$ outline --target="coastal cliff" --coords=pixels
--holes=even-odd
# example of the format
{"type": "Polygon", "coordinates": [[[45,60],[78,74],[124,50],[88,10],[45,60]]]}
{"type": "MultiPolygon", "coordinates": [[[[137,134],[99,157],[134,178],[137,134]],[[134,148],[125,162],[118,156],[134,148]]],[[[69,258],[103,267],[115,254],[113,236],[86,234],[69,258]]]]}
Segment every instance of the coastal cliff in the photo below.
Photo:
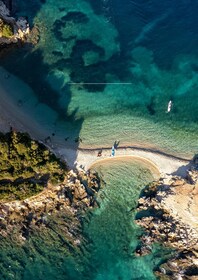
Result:
{"type": "Polygon", "coordinates": [[[143,255],[149,253],[152,247],[152,242],[161,242],[168,247],[173,248],[177,252],[174,258],[162,265],[156,273],[161,279],[197,279],[198,275],[198,172],[197,157],[195,157],[193,166],[189,170],[186,179],[175,176],[170,176],[165,179],[161,179],[157,182],[154,182],[144,189],[139,200],[138,207],[138,212],[135,221],[147,231],[141,238],[142,246],[136,250],[137,255],[143,255]]]}

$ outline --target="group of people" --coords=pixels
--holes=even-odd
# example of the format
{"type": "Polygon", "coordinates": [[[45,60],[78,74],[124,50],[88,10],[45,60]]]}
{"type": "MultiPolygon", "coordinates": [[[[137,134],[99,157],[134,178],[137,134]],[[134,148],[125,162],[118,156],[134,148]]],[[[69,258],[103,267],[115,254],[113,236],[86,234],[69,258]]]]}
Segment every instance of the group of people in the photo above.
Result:
{"type": "MultiPolygon", "coordinates": [[[[114,157],[115,155],[115,151],[119,144],[119,141],[115,141],[111,149],[111,156],[114,157]]],[[[101,157],[102,155],[102,149],[98,151],[98,155],[96,156],[101,157]]]]}

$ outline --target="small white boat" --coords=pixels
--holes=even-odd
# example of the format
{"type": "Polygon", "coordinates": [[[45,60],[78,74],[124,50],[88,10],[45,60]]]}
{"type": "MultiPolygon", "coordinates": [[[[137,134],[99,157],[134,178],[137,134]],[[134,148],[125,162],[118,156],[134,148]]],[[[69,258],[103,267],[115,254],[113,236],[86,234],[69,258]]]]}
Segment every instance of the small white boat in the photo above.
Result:
{"type": "Polygon", "coordinates": [[[167,114],[168,113],[171,111],[172,107],[173,104],[171,100],[168,102],[167,110],[167,114]]]}

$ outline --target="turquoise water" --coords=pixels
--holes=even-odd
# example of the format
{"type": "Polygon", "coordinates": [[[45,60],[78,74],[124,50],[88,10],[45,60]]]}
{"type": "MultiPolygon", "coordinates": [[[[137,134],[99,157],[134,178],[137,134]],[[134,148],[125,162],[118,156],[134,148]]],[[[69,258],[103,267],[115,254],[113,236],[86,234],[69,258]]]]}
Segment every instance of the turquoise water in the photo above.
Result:
{"type": "Polygon", "coordinates": [[[31,2],[17,1],[15,11],[17,15],[27,14],[31,22],[38,26],[40,30],[40,41],[34,48],[28,47],[10,51],[6,57],[2,57],[0,64],[26,83],[32,90],[29,97],[32,108],[27,103],[25,97],[20,98],[23,102],[21,109],[31,114],[35,120],[51,133],[52,128],[60,140],[69,137],[68,143],[73,143],[75,138],[79,136],[84,140],[80,145],[86,147],[95,146],[111,146],[115,139],[119,139],[121,145],[129,144],[148,145],[175,154],[190,157],[197,151],[198,141],[197,131],[198,127],[198,68],[197,37],[192,35],[197,32],[197,20],[196,13],[198,9],[196,1],[184,1],[180,4],[167,1],[162,5],[155,1],[150,1],[148,6],[144,1],[134,1],[124,0],[124,2],[98,0],[94,5],[93,1],[85,0],[66,1],[58,0],[55,6],[53,0],[31,2]],[[173,103],[171,113],[166,113],[168,103],[171,99],[173,103]]]}
{"type": "Polygon", "coordinates": [[[56,219],[56,223],[60,223],[55,228],[56,232],[43,228],[37,229],[23,245],[17,246],[14,241],[10,242],[1,241],[0,264],[1,271],[0,275],[2,280],[15,279],[31,280],[35,279],[42,280],[48,279],[67,280],[139,280],[155,280],[154,270],[164,261],[171,257],[171,251],[158,244],[152,246],[152,251],[149,255],[138,257],[135,255],[135,251],[140,242],[139,238],[143,232],[134,222],[136,213],[135,209],[140,192],[146,184],[158,178],[158,172],[154,169],[154,175],[149,169],[149,165],[133,158],[120,160],[113,160],[106,162],[100,162],[92,168],[97,171],[101,177],[102,181],[102,187],[98,194],[98,201],[99,207],[91,210],[80,218],[83,227],[82,231],[86,241],[82,242],[78,250],[69,252],[67,247],[57,235],[56,231],[65,239],[65,220],[56,219]]]}
{"type": "MultiPolygon", "coordinates": [[[[33,120],[41,129],[40,133],[43,138],[42,131],[46,130],[48,135],[56,134],[53,138],[55,144],[65,148],[72,146],[79,135],[82,140],[81,147],[97,147],[112,146],[115,140],[119,140],[121,145],[130,145],[147,146],[180,156],[191,158],[198,150],[198,52],[197,21],[198,1],[182,1],[106,0],[50,0],[36,1],[15,0],[14,13],[18,15],[27,15],[31,24],[37,25],[40,31],[40,42],[35,46],[26,45],[20,48],[12,49],[0,56],[0,65],[15,76],[1,83],[14,104],[20,104],[20,111],[33,120]],[[167,114],[167,105],[171,99],[173,103],[171,112],[167,114]]],[[[99,196],[101,207],[83,217],[84,235],[89,241],[82,249],[80,255],[67,257],[64,249],[59,250],[60,245],[51,246],[55,237],[51,235],[49,244],[42,240],[42,234],[35,237],[20,250],[20,262],[17,261],[17,252],[12,265],[21,272],[19,279],[85,279],[108,280],[155,279],[153,269],[166,257],[166,250],[157,245],[151,254],[145,257],[137,258],[134,254],[140,231],[133,222],[135,205],[141,189],[153,178],[148,171],[141,172],[140,164],[124,162],[111,166],[105,165],[98,168],[106,184],[99,196]],[[34,253],[34,246],[41,246],[43,254],[39,250],[34,253]]],[[[12,270],[5,280],[14,278],[12,270]]],[[[33,129],[33,121],[29,126],[29,130],[33,129]]],[[[9,247],[5,255],[14,249],[9,247]]],[[[5,263],[4,254],[0,263],[5,263]]]]}
{"type": "Polygon", "coordinates": [[[88,279],[94,279],[101,280],[106,279],[110,280],[117,279],[129,280],[136,279],[146,279],[151,280],[155,279],[153,271],[165,256],[169,252],[158,247],[154,248],[152,254],[144,257],[136,257],[134,252],[139,242],[138,238],[141,234],[141,230],[134,224],[135,214],[135,209],[139,194],[144,185],[155,179],[148,169],[148,165],[141,164],[139,161],[133,159],[125,161],[123,160],[118,161],[114,160],[105,163],[101,162],[93,167],[102,177],[104,189],[100,191],[99,196],[100,207],[93,212],[90,219],[84,226],[84,230],[91,242],[90,246],[90,263],[92,266],[91,273],[90,270],[88,279]]]}

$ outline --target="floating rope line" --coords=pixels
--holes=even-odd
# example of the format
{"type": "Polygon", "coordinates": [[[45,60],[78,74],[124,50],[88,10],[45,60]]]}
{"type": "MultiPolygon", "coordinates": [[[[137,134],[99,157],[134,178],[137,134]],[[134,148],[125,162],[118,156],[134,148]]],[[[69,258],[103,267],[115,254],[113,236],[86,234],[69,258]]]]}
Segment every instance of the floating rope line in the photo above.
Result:
{"type": "Polygon", "coordinates": [[[134,83],[128,82],[122,82],[124,83],[116,82],[112,82],[108,83],[110,82],[104,83],[106,82],[102,83],[103,82],[99,83],[96,83],[92,82],[94,83],[90,83],[76,82],[70,82],[72,83],[68,83],[66,84],[73,85],[93,85],[91,84],[98,85],[96,84],[100,85],[104,85],[102,84],[106,85],[110,84],[123,85],[130,85],[134,83]]]}

